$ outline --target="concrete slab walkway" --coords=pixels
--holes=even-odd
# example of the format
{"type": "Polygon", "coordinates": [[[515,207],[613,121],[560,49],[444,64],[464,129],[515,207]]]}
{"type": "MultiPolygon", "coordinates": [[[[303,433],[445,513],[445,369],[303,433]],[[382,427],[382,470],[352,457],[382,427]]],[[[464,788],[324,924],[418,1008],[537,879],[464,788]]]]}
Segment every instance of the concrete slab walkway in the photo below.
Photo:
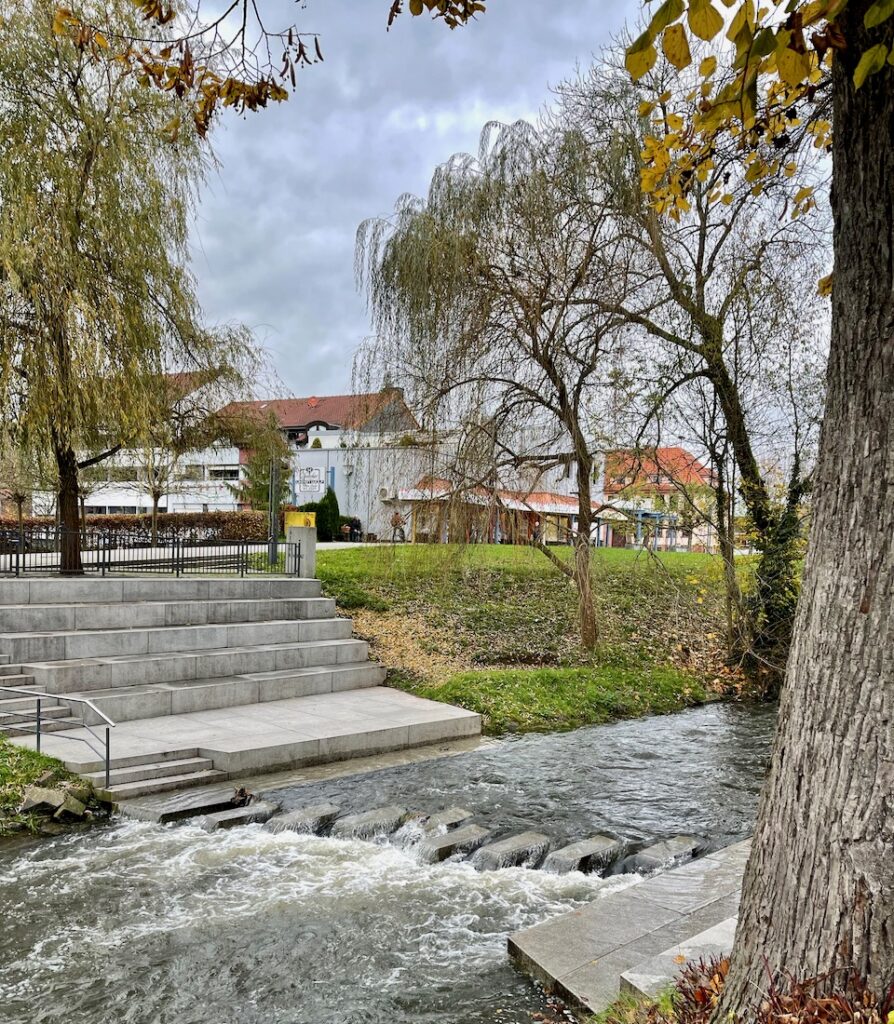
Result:
{"type": "Polygon", "coordinates": [[[609,894],[578,910],[509,936],[509,954],[527,972],[578,1010],[595,1013],[604,1009],[620,995],[621,975],[674,946],[736,915],[750,842],[745,841],[715,852],[683,866],[642,880],[618,892],[609,894]]]}
{"type": "MultiPolygon", "coordinates": [[[[234,775],[362,755],[477,735],[481,727],[478,714],[383,687],[361,689],[240,706],[237,713],[228,708],[122,722],[112,731],[112,759],[116,760],[193,748],[213,760],[215,769],[234,775]]],[[[72,770],[86,772],[105,755],[101,744],[85,728],[43,735],[42,751],[63,760],[72,770]]],[[[33,747],[33,737],[22,737],[16,742],[33,747]]]]}

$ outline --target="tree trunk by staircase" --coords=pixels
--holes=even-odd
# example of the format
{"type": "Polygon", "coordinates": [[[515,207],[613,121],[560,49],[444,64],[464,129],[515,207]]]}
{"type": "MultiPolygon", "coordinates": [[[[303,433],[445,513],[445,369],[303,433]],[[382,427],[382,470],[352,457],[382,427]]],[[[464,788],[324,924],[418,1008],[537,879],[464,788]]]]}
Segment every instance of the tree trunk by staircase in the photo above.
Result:
{"type": "Polygon", "coordinates": [[[77,455],[71,447],[54,435],[54,452],[56,460],[58,476],[58,506],[60,529],[60,567],[63,575],[78,575],[84,572],[81,558],[79,492],[77,455]]]}
{"type": "Polygon", "coordinates": [[[856,61],[869,45],[894,42],[894,21],[867,33],[862,20],[870,0],[848,6],[841,22],[849,47],[836,55],[834,73],[834,156],[835,274],[827,403],[814,491],[814,518],[770,773],[762,795],[752,854],[746,872],[738,933],[726,991],[716,1019],[747,1012],[767,984],[767,970],[778,978],[785,971],[802,978],[840,969],[825,988],[839,987],[854,970],[882,997],[894,979],[894,554],[894,107],[894,67],[888,65],[856,91],[851,81],[856,61]]]}

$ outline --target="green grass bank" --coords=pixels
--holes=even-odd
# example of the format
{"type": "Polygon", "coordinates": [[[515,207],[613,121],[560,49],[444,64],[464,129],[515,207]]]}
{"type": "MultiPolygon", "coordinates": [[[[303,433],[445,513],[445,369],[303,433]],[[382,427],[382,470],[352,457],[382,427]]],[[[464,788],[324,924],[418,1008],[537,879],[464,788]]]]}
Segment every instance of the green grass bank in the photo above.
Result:
{"type": "Polygon", "coordinates": [[[66,770],[60,761],[21,747],[0,737],[0,836],[26,831],[34,832],[39,829],[40,819],[37,815],[18,812],[26,786],[40,783],[41,786],[52,787],[65,783],[83,784],[76,776],[66,770]]]}
{"type": "MultiPolygon", "coordinates": [[[[483,714],[487,733],[559,730],[651,713],[671,712],[713,698],[731,682],[723,662],[723,593],[720,564],[712,556],[682,553],[655,554],[623,549],[594,550],[592,575],[601,639],[597,651],[585,651],[578,642],[576,590],[535,548],[505,546],[382,546],[319,551],[318,572],[325,589],[355,621],[357,632],[370,639],[373,651],[392,670],[389,683],[423,696],[458,704],[483,714]]],[[[560,557],[570,557],[570,549],[558,548],[560,557]]]]}

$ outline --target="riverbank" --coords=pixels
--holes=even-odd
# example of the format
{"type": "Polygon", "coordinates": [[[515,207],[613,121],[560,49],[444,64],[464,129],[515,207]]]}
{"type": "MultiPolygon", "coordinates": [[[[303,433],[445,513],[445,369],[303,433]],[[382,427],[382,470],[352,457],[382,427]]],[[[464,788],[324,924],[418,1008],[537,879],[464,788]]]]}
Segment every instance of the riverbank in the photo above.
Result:
{"type": "Polygon", "coordinates": [[[21,833],[43,833],[55,834],[69,824],[91,818],[96,811],[92,788],[77,776],[66,770],[62,762],[11,743],[0,736],[0,838],[21,833]],[[37,798],[37,791],[55,795],[37,798]],[[57,802],[59,794],[64,798],[57,802]]]}
{"type": "MultiPolygon", "coordinates": [[[[374,655],[390,668],[389,684],[428,698],[450,702],[482,714],[487,733],[564,730],[615,719],[680,710],[739,689],[743,681],[723,663],[723,589],[718,560],[706,555],[597,548],[591,571],[601,640],[595,652],[582,649],[577,634],[577,600],[574,585],[534,548],[489,545],[443,546],[405,545],[321,551],[317,570],[327,592],[353,617],[358,634],[369,640],[374,655]]],[[[557,548],[558,557],[570,558],[570,548],[557,548]]]]}

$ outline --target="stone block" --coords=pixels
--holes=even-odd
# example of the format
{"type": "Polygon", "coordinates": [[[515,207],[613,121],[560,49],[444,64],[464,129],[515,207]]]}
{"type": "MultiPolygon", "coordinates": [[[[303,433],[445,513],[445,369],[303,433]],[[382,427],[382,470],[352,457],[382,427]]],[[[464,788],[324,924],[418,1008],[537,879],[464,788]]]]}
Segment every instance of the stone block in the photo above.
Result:
{"type": "Polygon", "coordinates": [[[213,812],[195,818],[190,822],[209,832],[245,825],[267,822],[278,810],[278,804],[266,801],[254,801],[247,805],[213,812]]]}
{"type": "Polygon", "coordinates": [[[340,809],[337,805],[330,803],[321,803],[304,807],[273,817],[266,823],[265,828],[273,833],[287,831],[317,834],[328,828],[340,813],[340,809]]]}
{"type": "Polygon", "coordinates": [[[704,840],[690,835],[679,835],[659,842],[625,858],[618,869],[622,872],[647,873],[678,865],[691,859],[704,849],[704,840]]]}
{"type": "Polygon", "coordinates": [[[472,859],[473,865],[480,870],[496,870],[501,868],[519,866],[538,867],[548,852],[551,844],[549,838],[542,834],[529,831],[487,845],[476,852],[472,859]]]}
{"type": "Polygon", "coordinates": [[[560,874],[572,871],[591,872],[601,871],[621,854],[624,845],[619,841],[606,836],[597,835],[590,838],[573,843],[549,854],[544,864],[544,869],[550,872],[560,874]]]}
{"type": "Polygon", "coordinates": [[[404,823],[408,815],[407,808],[397,805],[390,805],[384,807],[339,818],[332,824],[332,835],[341,838],[350,838],[369,839],[379,835],[391,835],[404,823]]]}
{"type": "Polygon", "coordinates": [[[36,786],[27,786],[24,791],[22,801],[18,809],[23,813],[52,813],[65,802],[67,794],[64,790],[55,788],[48,788],[36,786]]]}
{"type": "Polygon", "coordinates": [[[427,817],[423,823],[423,830],[430,833],[450,831],[468,823],[473,816],[472,812],[460,807],[454,806],[435,813],[427,817]]]}
{"type": "Polygon", "coordinates": [[[474,824],[470,824],[439,835],[431,835],[421,841],[417,848],[420,859],[425,863],[436,863],[444,860],[453,855],[467,855],[479,849],[490,835],[490,831],[474,824]]]}
{"type": "Polygon", "coordinates": [[[56,810],[53,816],[54,820],[61,823],[79,820],[83,818],[87,809],[84,803],[83,803],[70,793],[67,793],[63,801],[56,810]]]}

